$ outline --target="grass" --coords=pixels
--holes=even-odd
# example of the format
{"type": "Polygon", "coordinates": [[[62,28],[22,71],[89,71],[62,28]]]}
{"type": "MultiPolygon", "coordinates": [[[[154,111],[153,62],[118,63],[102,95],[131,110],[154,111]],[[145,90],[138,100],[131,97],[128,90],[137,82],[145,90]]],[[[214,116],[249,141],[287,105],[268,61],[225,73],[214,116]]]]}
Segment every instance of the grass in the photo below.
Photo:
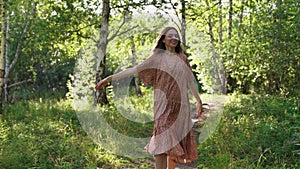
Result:
{"type": "MultiPolygon", "coordinates": [[[[150,168],[151,164],[145,159],[131,159],[112,154],[93,142],[82,128],[74,110],[67,99],[42,98],[24,101],[19,101],[11,105],[5,105],[5,114],[0,119],[0,168],[105,168],[150,168]]],[[[198,168],[209,169],[214,169],[245,168],[252,169],[268,168],[291,169],[300,167],[299,159],[300,155],[300,135],[299,102],[298,98],[283,98],[275,96],[234,95],[227,98],[230,98],[226,104],[222,118],[217,129],[211,137],[203,143],[198,146],[199,155],[198,168]]],[[[133,136],[144,136],[145,133],[151,133],[151,125],[147,124],[141,127],[136,127],[137,123],[131,122],[125,119],[116,112],[117,110],[114,106],[106,107],[107,113],[105,115],[107,121],[115,125],[113,127],[133,136]]],[[[131,97],[131,100],[140,110],[145,103],[145,99],[131,97]]]]}
{"type": "Polygon", "coordinates": [[[299,155],[300,148],[299,144],[300,140],[300,121],[299,100],[296,98],[284,98],[272,96],[232,96],[230,100],[226,105],[224,113],[218,128],[212,137],[198,147],[200,158],[198,162],[199,168],[258,168],[278,168],[282,169],[293,168],[300,168],[299,155]]]}
{"type": "Polygon", "coordinates": [[[99,146],[92,142],[92,141],[81,128],[75,112],[68,101],[64,100],[44,100],[39,100],[18,102],[13,105],[9,105],[5,106],[5,115],[1,117],[0,123],[1,127],[0,137],[1,139],[0,164],[1,168],[59,168],[94,168],[98,167],[103,168],[120,168],[123,166],[130,166],[132,162],[128,159],[123,158],[109,153],[99,146]]]}

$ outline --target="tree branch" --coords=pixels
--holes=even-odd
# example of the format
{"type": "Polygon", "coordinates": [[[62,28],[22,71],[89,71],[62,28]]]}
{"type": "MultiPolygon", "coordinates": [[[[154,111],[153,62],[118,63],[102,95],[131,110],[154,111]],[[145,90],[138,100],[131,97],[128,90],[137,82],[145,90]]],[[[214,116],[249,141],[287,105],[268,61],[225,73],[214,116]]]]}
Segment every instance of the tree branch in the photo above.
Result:
{"type": "Polygon", "coordinates": [[[89,24],[83,27],[68,31],[66,32],[70,34],[77,33],[75,34],[83,38],[91,38],[89,36],[85,36],[80,33],[80,31],[84,29],[98,24],[99,23],[93,23],[89,24]]]}
{"type": "Polygon", "coordinates": [[[27,79],[29,80],[25,80],[18,82],[17,82],[6,87],[7,88],[9,88],[21,85],[25,83],[31,82],[33,80],[31,79],[27,79]]]}
{"type": "MultiPolygon", "coordinates": [[[[204,10],[203,11],[198,13],[196,10],[199,10],[198,8],[196,9],[194,8],[196,7],[192,7],[188,9],[192,10],[193,13],[197,15],[197,17],[201,17],[202,15],[218,5],[220,3],[218,2],[217,2],[215,3],[211,6],[206,6],[204,10]]],[[[197,18],[192,18],[192,14],[188,14],[187,12],[187,16],[188,16],[193,20],[197,18]]]]}
{"type": "MultiPolygon", "coordinates": [[[[149,4],[152,5],[158,9],[166,14],[177,27],[180,31],[180,26],[173,18],[169,13],[161,8],[155,4],[149,4]]],[[[176,9],[174,5],[172,4],[171,0],[170,0],[170,4],[171,2],[172,7],[175,11],[177,17],[179,21],[180,22],[181,22],[179,17],[178,14],[178,12],[174,9],[176,9]]]]}
{"type": "Polygon", "coordinates": [[[123,19],[123,20],[121,24],[118,28],[116,32],[109,38],[108,37],[108,42],[109,42],[115,38],[119,32],[121,28],[121,26],[122,28],[125,23],[125,19],[126,21],[125,16],[124,14],[123,19]]]}
{"type": "Polygon", "coordinates": [[[169,0],[169,2],[171,5],[173,9],[174,10],[177,17],[180,23],[182,22],[181,18],[180,18],[179,14],[176,9],[175,5],[173,4],[171,0],[169,0]]]}
{"type": "Polygon", "coordinates": [[[140,3],[134,2],[133,2],[126,4],[122,5],[124,4],[118,5],[114,5],[110,8],[113,9],[122,9],[130,7],[141,7],[149,5],[153,5],[152,4],[146,1],[142,1],[144,2],[138,2],[140,3]]]}
{"type": "Polygon", "coordinates": [[[113,39],[117,36],[119,36],[128,32],[138,27],[138,25],[134,26],[118,34],[115,34],[115,36],[108,39],[108,41],[114,40],[113,39]]]}
{"type": "Polygon", "coordinates": [[[139,26],[137,25],[132,27],[124,31],[120,32],[120,30],[123,26],[125,24],[126,18],[125,13],[123,19],[123,20],[121,24],[118,28],[116,32],[109,38],[108,37],[108,42],[109,42],[115,38],[116,37],[126,33],[132,30],[132,29],[136,29],[135,28],[139,26]]]}

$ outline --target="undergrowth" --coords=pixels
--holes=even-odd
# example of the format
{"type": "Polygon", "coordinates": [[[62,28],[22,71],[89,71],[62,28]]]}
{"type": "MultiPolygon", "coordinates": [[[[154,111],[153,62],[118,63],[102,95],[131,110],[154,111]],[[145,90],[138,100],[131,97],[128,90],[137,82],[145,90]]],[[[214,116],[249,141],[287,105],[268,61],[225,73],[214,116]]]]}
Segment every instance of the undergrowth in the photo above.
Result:
{"type": "Polygon", "coordinates": [[[300,105],[298,98],[285,98],[273,96],[251,96],[240,95],[236,96],[231,96],[229,102],[226,103],[224,112],[218,128],[215,132],[212,137],[198,147],[199,154],[198,167],[201,168],[221,169],[238,168],[253,168],[257,169],[274,168],[282,169],[295,168],[299,168],[300,164],[299,160],[300,156],[300,113],[299,109],[300,105]]]}
{"type": "MultiPolygon", "coordinates": [[[[52,99],[43,98],[24,101],[19,101],[11,105],[5,105],[5,114],[0,117],[0,168],[109,168],[142,168],[147,169],[153,166],[145,159],[131,159],[112,154],[93,142],[82,128],[74,110],[68,100],[64,99],[52,99]]],[[[199,158],[197,162],[198,168],[208,169],[253,168],[263,169],[267,168],[292,169],[300,167],[299,159],[300,155],[300,137],[299,100],[296,98],[283,98],[275,96],[271,96],[236,95],[234,96],[228,96],[229,100],[226,104],[222,118],[217,129],[211,137],[203,143],[198,146],[199,158]]],[[[116,129],[123,132],[128,135],[145,137],[151,134],[152,124],[147,123],[137,127],[137,123],[130,121],[119,115],[115,106],[109,106],[104,113],[107,121],[116,129]]],[[[138,109],[142,110],[149,98],[140,98],[132,96],[130,99],[136,105],[138,109]]]]}
{"type": "Polygon", "coordinates": [[[132,160],[115,155],[108,152],[91,140],[82,129],[75,113],[69,101],[55,99],[47,100],[39,99],[41,100],[21,101],[14,104],[5,106],[5,113],[0,120],[0,148],[0,168],[18,169],[23,168],[109,168],[132,168],[132,160]]]}

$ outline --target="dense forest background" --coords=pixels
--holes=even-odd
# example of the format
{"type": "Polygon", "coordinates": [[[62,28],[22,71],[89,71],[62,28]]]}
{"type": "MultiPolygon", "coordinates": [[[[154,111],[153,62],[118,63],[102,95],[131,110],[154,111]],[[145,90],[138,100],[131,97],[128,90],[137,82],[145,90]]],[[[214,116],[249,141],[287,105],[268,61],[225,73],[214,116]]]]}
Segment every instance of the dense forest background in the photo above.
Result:
{"type": "MultiPolygon", "coordinates": [[[[1,99],[0,140],[0,168],[151,168],[151,162],[144,159],[132,159],[116,155],[93,143],[82,129],[71,101],[93,90],[92,97],[105,111],[104,115],[113,125],[122,124],[121,128],[128,127],[128,133],[145,134],[143,130],[132,130],[133,124],[120,117],[116,112],[113,87],[94,92],[93,87],[97,81],[111,74],[140,63],[150,55],[159,32],[166,26],[175,26],[181,34],[183,45],[197,80],[201,95],[223,95],[227,97],[222,118],[214,135],[198,147],[200,153],[197,168],[300,168],[299,158],[300,148],[299,103],[300,86],[300,2],[296,0],[184,0],[176,1],[166,0],[154,1],[74,0],[1,0],[1,49],[0,57],[1,99]]],[[[133,88],[130,97],[141,110],[150,99],[142,96],[152,91],[140,83],[136,77],[130,84],[133,88]]],[[[148,132],[152,129],[144,126],[148,132]]]]}

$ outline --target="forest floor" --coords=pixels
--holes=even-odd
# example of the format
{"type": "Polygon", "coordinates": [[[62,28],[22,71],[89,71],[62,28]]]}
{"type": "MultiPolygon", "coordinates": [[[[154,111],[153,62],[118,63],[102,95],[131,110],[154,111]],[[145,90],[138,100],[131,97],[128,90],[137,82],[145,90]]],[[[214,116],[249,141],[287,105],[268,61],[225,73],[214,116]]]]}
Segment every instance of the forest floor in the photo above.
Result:
{"type": "MultiPolygon", "coordinates": [[[[300,120],[299,98],[295,97],[264,96],[250,95],[234,95],[229,98],[223,108],[217,104],[210,104],[206,107],[201,118],[196,118],[195,105],[191,106],[191,110],[194,114],[194,132],[197,142],[198,160],[190,164],[178,164],[176,169],[194,169],[198,168],[205,169],[211,168],[220,169],[233,169],[237,168],[258,169],[271,169],[275,168],[286,169],[300,169],[299,159],[300,155],[300,120]]],[[[72,102],[65,99],[51,99],[47,98],[19,101],[13,104],[4,106],[5,114],[0,117],[0,168],[18,169],[23,168],[68,168],[135,169],[153,169],[155,165],[154,158],[134,159],[119,156],[106,150],[101,146],[93,142],[82,126],[75,111],[72,107],[72,102]]],[[[138,127],[133,123],[125,119],[111,106],[101,113],[106,117],[107,122],[117,129],[127,127],[124,134],[133,133],[140,137],[152,132],[152,124],[138,127]]],[[[144,108],[148,98],[144,100],[138,99],[134,100],[140,108],[144,108]]]]}

